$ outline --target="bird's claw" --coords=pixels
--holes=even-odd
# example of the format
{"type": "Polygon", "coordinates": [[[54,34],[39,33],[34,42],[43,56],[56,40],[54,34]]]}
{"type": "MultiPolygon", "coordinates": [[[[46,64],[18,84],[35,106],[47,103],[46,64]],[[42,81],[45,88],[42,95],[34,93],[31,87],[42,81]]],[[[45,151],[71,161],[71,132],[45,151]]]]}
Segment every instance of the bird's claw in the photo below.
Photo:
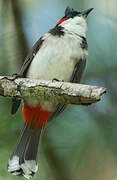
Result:
{"type": "Polygon", "coordinates": [[[12,76],[12,80],[14,80],[18,78],[19,78],[23,77],[21,75],[17,73],[13,73],[12,76]]]}

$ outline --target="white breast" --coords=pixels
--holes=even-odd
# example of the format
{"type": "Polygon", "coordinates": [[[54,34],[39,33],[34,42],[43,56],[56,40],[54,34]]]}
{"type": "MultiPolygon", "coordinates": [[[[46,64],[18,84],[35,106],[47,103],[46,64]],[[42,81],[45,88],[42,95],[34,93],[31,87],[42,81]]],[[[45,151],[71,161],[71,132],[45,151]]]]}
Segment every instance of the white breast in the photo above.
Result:
{"type": "MultiPolygon", "coordinates": [[[[80,46],[81,40],[80,38],[76,37],[76,35],[73,36],[72,34],[67,34],[64,36],[60,37],[49,35],[48,32],[44,38],[44,41],[39,51],[34,58],[31,64],[27,73],[27,77],[30,78],[34,79],[51,80],[55,78],[59,80],[70,81],[74,68],[75,64],[82,58],[85,56],[86,56],[87,52],[85,50],[83,51],[80,46]]],[[[51,111],[55,108],[55,104],[54,106],[51,102],[40,102],[41,105],[43,109],[47,109],[51,111]]],[[[34,101],[28,99],[28,101],[27,103],[34,106],[38,103],[36,100],[32,100],[34,101]]]]}
{"type": "Polygon", "coordinates": [[[87,53],[80,48],[81,39],[70,34],[64,35],[66,36],[59,37],[46,34],[44,41],[39,51],[34,58],[29,68],[27,75],[28,78],[40,79],[47,80],[51,80],[55,78],[60,79],[65,81],[69,81],[71,76],[73,72],[74,67],[77,61],[84,57],[86,54],[87,53]]]}

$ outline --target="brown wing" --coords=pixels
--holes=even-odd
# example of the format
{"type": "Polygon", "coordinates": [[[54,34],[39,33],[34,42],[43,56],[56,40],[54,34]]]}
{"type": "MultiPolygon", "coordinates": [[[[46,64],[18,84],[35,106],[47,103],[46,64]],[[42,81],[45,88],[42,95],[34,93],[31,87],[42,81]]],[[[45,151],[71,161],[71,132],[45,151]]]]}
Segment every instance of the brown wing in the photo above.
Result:
{"type": "Polygon", "coordinates": [[[71,82],[76,83],[80,83],[80,81],[82,77],[84,70],[86,66],[86,59],[80,59],[77,64],[76,64],[72,75],[70,83],[71,82]]]}
{"type": "MultiPolygon", "coordinates": [[[[77,64],[76,64],[72,75],[71,78],[70,82],[75,83],[80,83],[80,81],[82,77],[86,64],[86,59],[80,59],[77,64]]],[[[50,118],[48,119],[48,123],[49,122],[54,118],[60,114],[60,113],[64,111],[67,106],[68,105],[64,104],[59,103],[56,108],[56,109],[52,114],[50,118]]]]}
{"type": "MultiPolygon", "coordinates": [[[[36,54],[39,50],[40,49],[43,42],[42,36],[35,44],[29,53],[24,62],[19,73],[18,74],[19,77],[26,77],[27,71],[32,61],[36,54]]],[[[13,98],[12,101],[13,102],[11,110],[11,114],[15,114],[17,111],[21,103],[21,100],[19,100],[15,98],[13,98]]]]}
{"type": "Polygon", "coordinates": [[[19,76],[24,77],[26,77],[26,74],[31,62],[32,62],[33,59],[41,47],[44,40],[43,41],[42,36],[35,44],[29,53],[24,62],[19,73],[19,76]]]}

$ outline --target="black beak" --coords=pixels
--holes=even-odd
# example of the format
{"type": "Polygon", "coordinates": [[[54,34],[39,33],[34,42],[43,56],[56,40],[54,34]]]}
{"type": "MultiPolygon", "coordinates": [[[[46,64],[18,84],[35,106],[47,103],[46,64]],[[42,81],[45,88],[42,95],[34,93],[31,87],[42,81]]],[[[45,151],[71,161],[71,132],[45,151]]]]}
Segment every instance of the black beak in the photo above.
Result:
{"type": "Polygon", "coordinates": [[[84,11],[81,12],[81,16],[85,17],[83,18],[86,19],[88,15],[94,8],[89,8],[91,9],[88,9],[84,11]]]}

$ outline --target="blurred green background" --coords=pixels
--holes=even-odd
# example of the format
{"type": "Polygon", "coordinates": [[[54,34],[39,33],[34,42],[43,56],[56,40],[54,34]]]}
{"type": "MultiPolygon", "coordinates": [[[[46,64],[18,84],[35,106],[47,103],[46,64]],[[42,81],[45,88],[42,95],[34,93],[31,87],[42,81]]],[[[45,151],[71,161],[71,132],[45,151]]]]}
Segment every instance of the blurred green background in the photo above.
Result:
{"type": "MultiPolygon", "coordinates": [[[[117,11],[116,9],[117,5],[117,0],[108,1],[104,0],[43,0],[0,0],[0,75],[10,75],[19,70],[29,50],[38,39],[42,35],[55,25],[58,20],[64,15],[64,11],[67,5],[69,5],[77,10],[87,9],[93,6],[94,10],[87,19],[88,27],[87,37],[89,46],[89,55],[87,59],[87,67],[82,82],[88,84],[107,87],[107,94],[103,96],[102,101],[96,104],[87,107],[81,106],[69,106],[60,116],[50,123],[46,129],[42,140],[38,164],[39,164],[39,170],[33,179],[36,180],[93,180],[117,180],[117,107],[117,87],[116,83],[117,73],[117,11]]],[[[23,120],[20,109],[15,117],[10,115],[11,104],[11,100],[3,98],[0,98],[0,180],[17,180],[20,178],[11,175],[7,171],[7,162],[17,141],[20,131],[23,126],[23,120]]]]}

